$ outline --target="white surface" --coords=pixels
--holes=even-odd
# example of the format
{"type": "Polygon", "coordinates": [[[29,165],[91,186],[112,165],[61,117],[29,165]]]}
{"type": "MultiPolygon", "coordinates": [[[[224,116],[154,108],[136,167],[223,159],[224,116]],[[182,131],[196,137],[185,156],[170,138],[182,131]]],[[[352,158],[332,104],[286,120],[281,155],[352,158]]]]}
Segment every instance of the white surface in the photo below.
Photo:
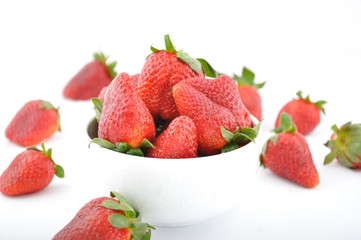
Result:
{"type": "Polygon", "coordinates": [[[293,98],[298,90],[302,90],[314,100],[327,99],[326,113],[317,129],[307,137],[320,178],[320,184],[314,189],[305,189],[275,176],[270,171],[259,168],[255,182],[249,182],[255,191],[232,211],[201,224],[185,228],[158,228],[151,239],[161,240],[224,239],[361,239],[359,226],[361,211],[358,205],[361,199],[359,188],[361,181],[360,171],[353,171],[342,167],[335,162],[328,166],[322,166],[323,158],[329,151],[323,144],[331,134],[330,128],[335,122],[339,125],[347,121],[361,122],[359,87],[361,76],[361,1],[259,1],[246,2],[234,1],[183,1],[176,3],[165,1],[75,1],[63,1],[55,3],[48,1],[20,1],[0,0],[0,77],[1,81],[0,156],[0,173],[4,170],[16,155],[24,150],[8,141],[4,135],[5,128],[16,112],[25,102],[35,99],[49,100],[56,106],[61,106],[63,132],[53,136],[45,145],[53,148],[54,160],[65,168],[66,179],[56,179],[43,191],[30,195],[12,198],[0,195],[0,239],[49,239],[66,224],[87,201],[98,196],[87,179],[86,154],[88,141],[84,128],[93,114],[90,102],[74,102],[63,99],[61,93],[68,80],[86,63],[90,60],[94,51],[101,49],[119,63],[117,70],[133,74],[140,71],[151,46],[163,48],[163,35],[169,33],[177,48],[189,52],[192,56],[205,58],[218,70],[226,73],[239,72],[244,65],[256,72],[256,82],[267,81],[265,88],[260,91],[264,104],[264,131],[271,130],[278,112],[287,101],[293,98]]]}

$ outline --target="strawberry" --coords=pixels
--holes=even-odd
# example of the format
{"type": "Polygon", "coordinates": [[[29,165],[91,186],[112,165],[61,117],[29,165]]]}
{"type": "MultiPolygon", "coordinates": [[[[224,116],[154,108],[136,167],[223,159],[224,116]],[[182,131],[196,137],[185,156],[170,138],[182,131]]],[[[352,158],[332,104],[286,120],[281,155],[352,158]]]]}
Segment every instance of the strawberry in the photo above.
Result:
{"type": "Polygon", "coordinates": [[[243,105],[237,90],[237,86],[233,80],[226,76],[221,76],[215,79],[206,79],[196,78],[184,80],[173,87],[173,94],[177,108],[180,114],[187,116],[192,119],[197,129],[199,151],[207,155],[219,153],[222,148],[228,144],[226,140],[222,135],[221,126],[232,133],[243,128],[251,126],[250,114],[243,105]]]}
{"type": "MultiPolygon", "coordinates": [[[[104,96],[106,92],[107,88],[107,86],[106,86],[102,88],[98,96],[99,99],[103,102],[104,102],[104,96]]],[[[133,81],[136,87],[139,79],[140,74],[134,74],[136,75],[132,75],[130,76],[133,81]]]]}
{"type": "Polygon", "coordinates": [[[116,75],[114,69],[116,65],[116,62],[107,63],[108,56],[106,56],[100,52],[94,54],[94,60],[86,65],[70,80],[66,86],[63,91],[63,95],[67,98],[75,100],[86,100],[98,96],[103,87],[108,86],[109,84],[116,75]]]}
{"type": "Polygon", "coordinates": [[[312,188],[319,184],[319,176],[314,164],[309,147],[303,135],[297,132],[297,127],[292,121],[290,115],[283,113],[280,119],[280,128],[275,129],[274,131],[277,135],[272,136],[264,145],[260,158],[261,165],[270,169],[271,171],[280,176],[307,188],[312,188]]]}
{"type": "Polygon", "coordinates": [[[357,168],[361,168],[361,124],[353,124],[349,122],[345,124],[339,129],[336,125],[331,126],[334,133],[329,141],[325,143],[325,147],[326,146],[331,149],[331,152],[325,157],[324,164],[328,164],[332,162],[336,157],[341,164],[347,167],[356,169],[357,168]]]}
{"type": "Polygon", "coordinates": [[[104,97],[104,102],[101,108],[98,131],[98,137],[111,142],[111,143],[116,144],[116,142],[124,142],[130,145],[131,147],[136,148],[140,146],[144,138],[152,141],[155,136],[155,127],[153,118],[145,104],[137,92],[134,84],[130,76],[126,73],[120,73],[111,83],[108,88],[104,97]]]}
{"type": "Polygon", "coordinates": [[[54,174],[60,178],[64,178],[64,169],[59,165],[55,164],[51,157],[52,149],[46,150],[43,142],[41,145],[42,149],[41,151],[35,147],[31,147],[19,154],[15,158],[8,167],[2,174],[0,177],[0,191],[5,195],[11,196],[32,193],[42,190],[49,185],[53,178],[54,174]]]}
{"type": "Polygon", "coordinates": [[[295,99],[287,103],[280,111],[277,118],[275,125],[277,129],[279,126],[279,121],[282,113],[285,112],[289,114],[297,127],[299,132],[305,135],[313,131],[315,127],[319,124],[320,120],[320,111],[325,112],[323,105],[327,102],[322,100],[317,102],[311,102],[309,96],[305,98],[302,97],[302,92],[300,91],[296,93],[299,99],[295,99]]]}
{"type": "Polygon", "coordinates": [[[130,76],[132,79],[136,87],[138,85],[139,77],[140,77],[140,73],[136,74],[130,76]]]}
{"type": "Polygon", "coordinates": [[[193,158],[198,156],[197,153],[198,142],[197,141],[197,131],[195,126],[192,120],[188,117],[184,116],[181,116],[174,119],[169,125],[166,130],[159,135],[153,142],[155,147],[149,149],[146,156],[156,158],[193,158]]]}
{"type": "Polygon", "coordinates": [[[117,199],[106,197],[95,198],[83,206],[72,220],[51,239],[56,240],[82,240],[86,239],[97,240],[128,240],[132,239],[137,240],[149,240],[151,236],[150,230],[155,228],[141,221],[141,218],[137,215],[135,211],[128,201],[121,195],[115,192],[111,192],[111,197],[117,197],[117,199]]]}
{"type": "Polygon", "coordinates": [[[165,40],[166,50],[159,50],[153,47],[150,48],[153,52],[147,59],[140,74],[137,88],[140,95],[146,104],[153,116],[159,116],[163,119],[167,120],[171,120],[180,115],[179,114],[175,105],[172,93],[172,87],[183,79],[199,76],[204,76],[202,69],[202,65],[200,61],[192,58],[186,53],[182,51],[177,51],[170,40],[169,35],[165,35],[165,40]]]}
{"type": "Polygon", "coordinates": [[[60,116],[58,112],[59,108],[54,108],[50,102],[41,100],[35,100],[27,103],[18,111],[6,129],[5,134],[8,139],[13,142],[19,145],[24,146],[29,146],[37,144],[54,134],[58,129],[60,132],[60,116]]]}
{"type": "Polygon", "coordinates": [[[242,76],[235,75],[234,73],[233,78],[238,84],[238,90],[243,103],[250,113],[260,121],[262,118],[262,101],[261,97],[258,92],[258,89],[262,88],[264,86],[265,82],[259,84],[255,84],[254,82],[255,74],[251,71],[248,68],[244,67],[242,72],[242,76]]]}

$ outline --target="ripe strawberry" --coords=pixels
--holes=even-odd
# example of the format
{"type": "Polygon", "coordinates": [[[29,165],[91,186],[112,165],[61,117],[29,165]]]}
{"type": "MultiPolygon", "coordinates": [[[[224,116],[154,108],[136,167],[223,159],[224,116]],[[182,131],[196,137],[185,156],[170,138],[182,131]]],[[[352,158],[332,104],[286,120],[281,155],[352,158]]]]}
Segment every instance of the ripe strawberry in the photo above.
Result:
{"type": "Polygon", "coordinates": [[[323,105],[327,102],[325,101],[311,102],[309,96],[305,98],[302,97],[302,91],[297,92],[298,99],[293,100],[287,103],[280,111],[277,118],[275,125],[278,129],[280,117],[283,112],[285,112],[289,114],[296,125],[299,132],[305,135],[309,133],[319,124],[320,120],[320,111],[325,112],[323,105]]]}
{"type": "Polygon", "coordinates": [[[136,86],[137,86],[139,81],[140,73],[136,74],[130,76],[132,79],[135,85],[136,86]]]}
{"type": "MultiPolygon", "coordinates": [[[[103,102],[104,102],[104,96],[106,92],[108,86],[106,86],[102,88],[98,96],[99,99],[103,102]]],[[[133,81],[136,87],[139,79],[140,74],[134,74],[136,75],[132,75],[130,76],[133,81]]]]}
{"type": "Polygon", "coordinates": [[[112,62],[108,65],[107,62],[108,57],[103,54],[104,53],[99,52],[94,54],[94,60],[86,65],[70,80],[66,86],[63,91],[63,95],[67,98],[77,100],[84,100],[89,99],[93,97],[97,97],[103,87],[108,86],[109,84],[116,75],[114,69],[116,65],[116,62],[112,62]]]}
{"type": "Polygon", "coordinates": [[[225,76],[221,76],[215,79],[188,79],[176,84],[173,88],[173,94],[179,113],[192,119],[197,129],[199,151],[207,155],[219,153],[222,148],[228,144],[226,140],[222,135],[221,126],[232,133],[244,127],[251,127],[250,115],[243,105],[239,96],[235,82],[230,78],[225,76]]]}
{"type": "Polygon", "coordinates": [[[258,92],[258,89],[262,88],[264,86],[265,82],[259,84],[255,84],[254,82],[255,74],[251,71],[248,68],[244,67],[242,72],[242,76],[238,76],[234,74],[233,78],[238,84],[238,90],[241,97],[243,103],[250,113],[260,121],[262,118],[262,101],[261,97],[258,92]]]}
{"type": "Polygon", "coordinates": [[[188,117],[184,116],[181,116],[176,118],[171,122],[166,130],[153,141],[155,147],[148,150],[147,157],[160,158],[193,158],[198,156],[197,153],[198,142],[197,141],[197,131],[195,126],[192,120],[188,117]]]}
{"type": "Polygon", "coordinates": [[[361,168],[361,124],[352,124],[349,122],[345,124],[339,129],[336,125],[331,126],[334,133],[329,141],[324,145],[331,149],[331,152],[325,157],[324,164],[332,163],[333,159],[337,158],[341,164],[347,167],[352,168],[361,168]]]}
{"type": "Polygon", "coordinates": [[[111,197],[117,197],[118,200],[107,197],[101,197],[92,200],[83,206],[72,220],[51,239],[54,240],[82,240],[86,239],[97,240],[128,240],[132,239],[137,240],[149,240],[151,236],[150,229],[155,229],[146,223],[142,222],[140,217],[135,215],[136,213],[133,208],[123,196],[115,192],[111,192],[111,197]]]}
{"type": "Polygon", "coordinates": [[[104,97],[104,102],[101,110],[98,133],[98,137],[107,140],[114,144],[117,142],[123,142],[127,143],[132,147],[136,148],[140,146],[144,138],[152,141],[155,136],[155,127],[153,118],[149,111],[137,92],[134,84],[130,76],[126,73],[120,73],[111,83],[108,88],[104,97]]]}
{"type": "Polygon", "coordinates": [[[199,91],[212,101],[217,104],[228,109],[232,112],[236,119],[239,128],[247,127],[251,127],[251,120],[250,115],[248,111],[243,104],[241,99],[239,96],[236,85],[232,78],[224,75],[220,75],[215,79],[193,78],[187,79],[183,81],[183,83],[193,87],[199,91]]]}
{"type": "Polygon", "coordinates": [[[153,116],[159,116],[163,119],[167,120],[171,120],[178,116],[179,114],[175,105],[172,93],[172,87],[183,79],[199,76],[203,76],[202,66],[200,61],[192,58],[186,53],[182,51],[176,51],[168,35],[165,35],[165,40],[166,50],[160,50],[150,47],[153,52],[147,59],[143,68],[140,74],[137,90],[153,116]]]}
{"type": "Polygon", "coordinates": [[[297,129],[291,118],[287,113],[283,113],[280,120],[280,128],[275,129],[276,134],[267,141],[264,146],[260,158],[261,165],[270,169],[271,171],[280,176],[296,183],[304,187],[309,188],[315,187],[319,182],[319,178],[317,170],[315,167],[309,147],[303,135],[297,132],[297,129]]]}
{"type": "Polygon", "coordinates": [[[45,150],[45,144],[41,143],[42,150],[39,150],[35,147],[31,147],[19,154],[15,158],[8,167],[2,174],[0,177],[0,192],[7,196],[26,194],[36,192],[41,190],[48,186],[54,177],[54,174],[60,178],[64,178],[64,169],[59,165],[55,164],[51,157],[52,149],[45,150]]]}
{"type": "Polygon", "coordinates": [[[49,137],[53,134],[58,130],[60,131],[60,116],[58,112],[59,108],[54,108],[52,104],[47,101],[35,100],[27,103],[18,111],[6,129],[5,134],[8,139],[13,142],[22,146],[28,146],[35,145],[39,143],[49,137]]]}

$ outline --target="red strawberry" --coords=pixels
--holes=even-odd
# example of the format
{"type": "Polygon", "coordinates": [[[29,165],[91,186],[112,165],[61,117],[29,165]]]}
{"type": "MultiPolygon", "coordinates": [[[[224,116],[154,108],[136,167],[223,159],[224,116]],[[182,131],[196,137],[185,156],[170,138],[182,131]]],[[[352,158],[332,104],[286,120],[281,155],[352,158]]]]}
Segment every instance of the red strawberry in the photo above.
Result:
{"type": "MultiPolygon", "coordinates": [[[[106,86],[102,88],[98,96],[99,99],[103,102],[104,102],[104,96],[106,92],[107,88],[107,86],[106,86]]],[[[139,79],[140,74],[134,74],[136,75],[132,75],[130,76],[133,81],[136,87],[139,79]]]]}
{"type": "Polygon", "coordinates": [[[302,92],[300,91],[296,93],[299,98],[291,101],[286,104],[280,111],[277,118],[275,125],[278,129],[280,117],[283,112],[285,112],[289,114],[296,125],[299,132],[305,135],[309,133],[319,124],[320,120],[320,111],[325,112],[323,106],[326,102],[326,101],[311,102],[309,96],[305,98],[302,97],[302,92]]]}
{"type": "Polygon", "coordinates": [[[304,187],[309,188],[315,187],[319,182],[319,178],[317,170],[315,167],[309,147],[303,135],[297,132],[297,129],[291,118],[287,113],[283,113],[280,120],[280,128],[275,129],[276,134],[267,141],[264,146],[260,158],[261,165],[270,169],[271,171],[280,176],[296,183],[304,187]]]}
{"type": "Polygon", "coordinates": [[[116,75],[114,69],[116,65],[116,62],[112,62],[109,64],[107,64],[107,56],[100,52],[101,53],[95,53],[94,56],[95,60],[94,60],[83,67],[68,83],[64,89],[63,93],[66,98],[77,100],[84,100],[92,98],[98,96],[102,88],[108,85],[116,75]]]}
{"type": "Polygon", "coordinates": [[[46,101],[38,100],[27,102],[19,111],[18,111],[6,129],[5,134],[7,138],[13,142],[22,146],[28,146],[35,145],[39,143],[49,137],[53,134],[58,130],[60,130],[60,116],[58,110],[60,108],[54,108],[52,104],[46,101]]]}
{"type": "Polygon", "coordinates": [[[136,74],[130,76],[132,79],[135,85],[136,86],[137,86],[139,81],[140,73],[136,74]]]}
{"type": "Polygon", "coordinates": [[[117,142],[126,142],[132,147],[136,148],[140,146],[144,138],[148,139],[150,142],[155,136],[155,127],[153,118],[145,104],[140,97],[130,76],[126,73],[121,73],[112,81],[108,88],[104,97],[104,102],[102,108],[99,122],[98,137],[109,141],[114,144],[117,142]]]}
{"type": "Polygon", "coordinates": [[[140,218],[136,215],[135,211],[126,199],[118,193],[112,191],[111,196],[115,196],[119,199],[117,200],[107,197],[101,197],[92,200],[83,206],[72,220],[51,239],[56,240],[83,240],[87,239],[96,240],[121,240],[140,239],[149,240],[151,234],[150,229],[155,229],[146,223],[142,222],[140,218]]]}
{"type": "Polygon", "coordinates": [[[334,158],[337,158],[341,164],[347,167],[352,168],[361,168],[361,124],[352,124],[349,122],[345,124],[339,129],[336,125],[331,126],[334,133],[329,141],[325,145],[331,149],[331,152],[325,157],[324,164],[328,164],[332,162],[334,158]]]}
{"type": "Polygon", "coordinates": [[[11,196],[31,193],[39,191],[43,189],[49,185],[55,175],[61,178],[64,178],[64,171],[62,167],[55,164],[51,157],[52,149],[45,150],[44,144],[42,142],[42,151],[34,147],[29,148],[15,157],[15,158],[8,167],[2,174],[0,177],[0,190],[3,194],[11,196]]]}
{"type": "Polygon", "coordinates": [[[242,76],[238,76],[234,74],[233,79],[237,81],[238,83],[238,90],[241,97],[243,103],[250,113],[260,121],[262,118],[262,101],[261,97],[258,92],[258,89],[262,88],[264,86],[265,82],[259,84],[255,84],[254,82],[255,74],[251,71],[248,68],[244,67],[242,72],[242,76]]]}
{"type": "Polygon", "coordinates": [[[176,51],[170,40],[169,35],[165,35],[166,50],[160,50],[150,47],[153,52],[147,59],[145,64],[140,74],[139,80],[137,88],[140,95],[146,104],[153,116],[159,116],[163,119],[167,120],[171,120],[178,116],[179,114],[175,105],[172,93],[172,87],[183,79],[185,79],[197,76],[203,76],[202,67],[201,63],[197,59],[190,58],[188,54],[182,51],[176,51]]]}
{"type": "Polygon", "coordinates": [[[241,99],[239,96],[236,85],[232,78],[224,75],[220,75],[215,79],[193,78],[187,79],[183,81],[183,85],[184,84],[190,85],[199,91],[212,101],[217,104],[230,110],[234,115],[239,128],[247,127],[251,127],[251,119],[249,113],[243,104],[241,99]]]}
{"type": "Polygon", "coordinates": [[[184,116],[181,116],[176,118],[171,122],[166,130],[160,135],[155,139],[153,143],[155,147],[148,150],[147,157],[160,158],[192,158],[197,157],[197,149],[198,145],[197,140],[197,131],[195,126],[192,120],[188,117],[184,116]]]}
{"type": "Polygon", "coordinates": [[[249,113],[245,108],[242,103],[237,90],[237,86],[231,78],[225,76],[221,76],[216,79],[188,79],[181,82],[173,87],[173,94],[179,113],[186,116],[190,117],[193,121],[197,129],[199,152],[208,155],[218,153],[228,143],[222,135],[221,126],[232,133],[244,127],[249,127],[251,124],[249,113]]]}

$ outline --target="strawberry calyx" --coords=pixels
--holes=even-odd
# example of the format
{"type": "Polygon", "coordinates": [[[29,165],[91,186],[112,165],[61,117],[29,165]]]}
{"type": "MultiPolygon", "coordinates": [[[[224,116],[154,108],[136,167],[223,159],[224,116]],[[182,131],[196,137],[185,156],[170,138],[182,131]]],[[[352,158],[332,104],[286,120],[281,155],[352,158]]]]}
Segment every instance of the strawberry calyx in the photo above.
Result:
{"type": "Polygon", "coordinates": [[[150,48],[153,54],[154,53],[161,51],[166,51],[174,53],[177,55],[177,58],[188,64],[191,68],[194,71],[198,74],[199,74],[203,71],[206,76],[214,78],[218,76],[218,74],[213,68],[205,59],[199,58],[195,59],[195,58],[190,57],[190,55],[182,50],[178,51],[176,49],[170,38],[169,34],[166,34],[164,37],[166,49],[158,49],[152,46],[150,48]]]}
{"type": "Polygon", "coordinates": [[[293,133],[297,132],[297,128],[291,117],[288,113],[284,112],[281,114],[280,121],[280,127],[273,130],[272,131],[276,133],[276,134],[270,137],[263,145],[261,153],[259,157],[260,165],[266,168],[265,164],[263,162],[263,158],[262,156],[266,154],[267,144],[268,146],[269,141],[275,146],[276,144],[280,133],[293,133]]]}
{"type": "Polygon", "coordinates": [[[221,131],[223,138],[227,141],[227,145],[221,149],[222,154],[223,153],[235,150],[239,148],[239,146],[241,146],[245,145],[250,142],[255,142],[255,139],[258,135],[260,129],[260,125],[261,121],[259,123],[252,128],[245,127],[234,133],[231,132],[227,130],[223,127],[221,127],[221,131]]]}
{"type": "Polygon", "coordinates": [[[109,199],[102,202],[100,206],[110,209],[115,210],[119,210],[123,211],[124,215],[119,213],[116,213],[109,215],[108,220],[111,225],[116,228],[128,228],[131,233],[131,239],[138,240],[149,240],[151,236],[151,229],[155,230],[155,228],[144,222],[141,222],[141,218],[137,212],[134,209],[126,198],[120,194],[116,192],[112,191],[110,195],[113,199],[114,197],[119,201],[114,201],[109,199]]]}
{"type": "Polygon", "coordinates": [[[326,156],[324,160],[324,164],[328,164],[332,162],[336,158],[338,158],[341,164],[345,166],[351,168],[355,168],[354,163],[360,164],[361,161],[358,157],[361,156],[361,124],[351,124],[351,122],[348,122],[339,129],[335,124],[330,128],[335,132],[335,137],[325,143],[325,146],[331,149],[331,152],[326,156]]]}
{"type": "Polygon", "coordinates": [[[298,91],[296,94],[299,98],[300,99],[313,104],[319,109],[320,109],[320,112],[321,110],[323,114],[325,114],[325,110],[323,106],[323,105],[327,103],[326,101],[322,100],[316,102],[312,102],[310,99],[310,97],[308,94],[305,98],[303,97],[302,96],[302,91],[298,91]]]}
{"type": "Polygon", "coordinates": [[[255,74],[251,70],[246,67],[243,67],[242,74],[242,76],[240,76],[235,74],[234,73],[232,78],[237,82],[238,86],[251,86],[257,89],[261,89],[265,84],[267,82],[264,82],[257,84],[254,82],[255,74]]]}
{"type": "Polygon", "coordinates": [[[141,145],[137,148],[132,148],[128,143],[124,142],[117,142],[114,144],[109,141],[106,140],[101,138],[94,138],[89,144],[89,148],[91,143],[95,143],[102,147],[118,152],[123,153],[130,155],[139,156],[144,157],[144,153],[145,149],[150,147],[154,148],[155,147],[148,139],[144,138],[141,143],[141,145]]]}
{"type": "Polygon", "coordinates": [[[97,98],[91,98],[92,104],[93,102],[95,112],[96,114],[96,119],[98,123],[100,121],[100,117],[103,106],[103,103],[101,99],[97,98]]]}
{"type": "Polygon", "coordinates": [[[48,101],[40,100],[41,102],[39,106],[40,109],[51,110],[53,109],[56,110],[57,114],[57,119],[58,131],[61,131],[60,116],[59,111],[60,107],[56,108],[48,101]]]}
{"type": "Polygon", "coordinates": [[[108,63],[107,62],[109,56],[104,55],[104,53],[102,52],[97,52],[93,54],[94,58],[94,59],[99,61],[105,65],[107,69],[109,74],[112,79],[116,77],[117,73],[115,70],[115,68],[117,64],[117,62],[115,61],[108,63]]]}
{"type": "Polygon", "coordinates": [[[64,170],[62,166],[56,164],[52,158],[52,148],[49,148],[47,151],[45,148],[44,142],[42,142],[41,145],[41,149],[39,149],[35,146],[31,146],[26,149],[30,150],[34,150],[38,151],[50,159],[54,165],[55,171],[55,175],[60,178],[64,178],[65,172],[64,174],[64,170]]]}

